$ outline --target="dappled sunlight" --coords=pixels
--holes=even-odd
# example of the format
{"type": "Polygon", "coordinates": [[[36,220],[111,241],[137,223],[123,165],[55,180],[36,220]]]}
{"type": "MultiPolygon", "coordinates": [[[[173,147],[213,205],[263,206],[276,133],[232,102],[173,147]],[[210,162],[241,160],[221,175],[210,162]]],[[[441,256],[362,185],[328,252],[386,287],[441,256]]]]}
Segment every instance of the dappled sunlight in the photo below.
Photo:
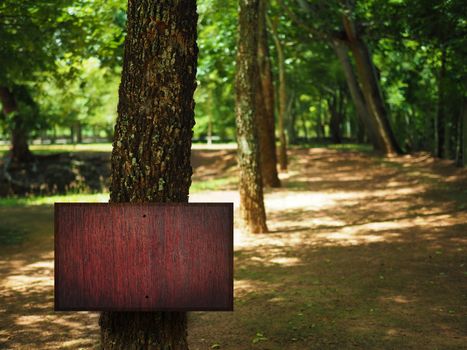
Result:
{"type": "MultiPolygon", "coordinates": [[[[344,336],[365,336],[378,330],[382,340],[418,335],[405,326],[416,317],[424,332],[430,333],[434,324],[419,316],[429,313],[440,334],[462,340],[462,331],[452,325],[460,320],[465,307],[459,304],[465,282],[465,258],[467,211],[443,185],[453,179],[445,169],[438,172],[445,177],[430,176],[430,168],[421,180],[417,175],[416,161],[405,167],[405,158],[391,159],[399,168],[361,154],[347,153],[341,154],[331,149],[299,150],[288,172],[280,174],[284,187],[277,189],[265,189],[265,200],[269,233],[253,234],[246,229],[240,217],[238,190],[223,188],[190,193],[190,202],[234,202],[234,279],[235,313],[190,313],[190,336],[202,339],[212,339],[212,327],[240,332],[245,328],[251,330],[252,338],[266,326],[267,337],[289,335],[294,338],[330,324],[344,336]],[[258,321],[258,315],[273,323],[258,321]]],[[[9,349],[30,349],[32,344],[44,343],[47,349],[94,349],[99,340],[98,313],[86,312],[53,312],[53,270],[52,207],[32,206],[25,208],[0,208],[7,222],[12,225],[31,223],[32,229],[40,234],[28,243],[15,249],[6,247],[0,259],[0,346],[9,349]]],[[[232,157],[235,151],[211,150],[198,155],[201,168],[194,180],[224,176],[222,169],[233,173],[232,157]],[[228,160],[224,164],[218,160],[223,157],[228,160]]],[[[455,177],[462,180],[465,173],[455,169],[455,177]]],[[[206,349],[215,341],[206,341],[206,349]]]]}
{"type": "Polygon", "coordinates": [[[382,297],[380,298],[382,301],[391,302],[398,304],[408,304],[414,302],[414,300],[407,297],[408,296],[400,295],[393,295],[395,296],[386,297],[382,297]]]}
{"type": "Polygon", "coordinates": [[[236,298],[241,297],[247,294],[252,293],[259,291],[263,291],[273,287],[271,286],[266,283],[258,281],[241,279],[241,280],[234,279],[234,297],[236,298]]]}

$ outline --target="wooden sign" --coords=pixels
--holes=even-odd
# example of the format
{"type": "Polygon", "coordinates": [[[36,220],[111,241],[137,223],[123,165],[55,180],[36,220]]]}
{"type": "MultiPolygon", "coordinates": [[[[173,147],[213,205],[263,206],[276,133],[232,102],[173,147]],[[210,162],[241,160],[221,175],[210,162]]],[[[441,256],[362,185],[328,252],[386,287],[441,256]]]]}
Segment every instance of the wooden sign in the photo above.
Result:
{"type": "Polygon", "coordinates": [[[148,311],[233,310],[233,205],[228,203],[55,203],[55,310],[148,311]]]}

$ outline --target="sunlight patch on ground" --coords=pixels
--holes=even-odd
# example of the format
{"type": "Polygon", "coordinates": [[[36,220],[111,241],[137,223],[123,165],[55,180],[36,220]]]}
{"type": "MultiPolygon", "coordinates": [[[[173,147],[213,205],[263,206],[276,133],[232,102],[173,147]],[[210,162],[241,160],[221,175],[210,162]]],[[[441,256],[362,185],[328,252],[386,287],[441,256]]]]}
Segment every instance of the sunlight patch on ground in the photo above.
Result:
{"type": "Polygon", "coordinates": [[[277,258],[272,258],[270,261],[271,263],[276,264],[287,266],[294,266],[302,264],[301,259],[294,257],[275,257],[277,258]]]}
{"type": "Polygon", "coordinates": [[[0,287],[0,291],[6,290],[19,292],[30,291],[43,291],[53,287],[53,269],[54,267],[53,252],[47,252],[39,257],[40,259],[29,264],[25,264],[25,261],[21,260],[5,261],[0,261],[2,268],[2,270],[8,268],[15,273],[13,273],[4,277],[1,282],[0,287]]]}
{"type": "Polygon", "coordinates": [[[382,297],[381,300],[386,301],[393,302],[399,304],[407,304],[412,302],[414,301],[410,299],[403,295],[394,295],[396,296],[386,297],[382,297]]]}
{"type": "Polygon", "coordinates": [[[272,287],[271,283],[249,280],[244,279],[240,280],[234,279],[234,294],[235,298],[237,298],[256,291],[262,291],[273,288],[272,287]]]}
{"type": "Polygon", "coordinates": [[[40,276],[36,275],[32,276],[24,275],[14,275],[6,277],[4,282],[0,286],[3,288],[9,289],[15,291],[23,291],[27,290],[36,289],[43,290],[44,288],[53,287],[53,279],[49,276],[40,276]]]}
{"type": "MultiPolygon", "coordinates": [[[[330,241],[337,241],[341,245],[354,245],[381,242],[388,240],[388,238],[394,238],[400,236],[396,234],[386,234],[372,235],[370,234],[356,235],[350,232],[344,233],[346,232],[336,232],[338,233],[321,234],[317,237],[323,238],[330,241]]],[[[335,242],[332,243],[335,244],[335,242]]]]}
{"type": "Polygon", "coordinates": [[[16,318],[15,323],[18,325],[27,326],[32,325],[36,323],[42,322],[44,320],[44,316],[42,315],[24,315],[16,318]]]}

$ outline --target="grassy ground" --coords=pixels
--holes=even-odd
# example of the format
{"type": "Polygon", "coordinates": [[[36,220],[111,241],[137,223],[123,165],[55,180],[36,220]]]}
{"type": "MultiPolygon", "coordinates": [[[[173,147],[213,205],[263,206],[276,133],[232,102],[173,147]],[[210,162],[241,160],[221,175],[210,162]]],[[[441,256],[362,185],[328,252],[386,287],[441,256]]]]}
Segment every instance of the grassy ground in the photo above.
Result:
{"type": "MultiPolygon", "coordinates": [[[[200,312],[189,313],[189,338],[192,349],[464,349],[467,342],[467,263],[466,259],[467,205],[467,172],[424,155],[386,159],[348,149],[315,148],[291,150],[291,165],[288,173],[280,174],[284,188],[266,191],[266,203],[270,233],[253,235],[244,230],[237,215],[235,221],[235,308],[234,313],[200,312]]],[[[1,202],[0,209],[0,349],[92,349],[98,341],[97,313],[53,313],[53,224],[51,203],[58,198],[38,198],[30,201],[1,202]]],[[[235,150],[194,150],[193,201],[233,201],[237,207],[235,150]]],[[[76,195],[74,199],[79,201],[106,200],[105,194],[83,198],[76,195]]]]}
{"type": "MultiPolygon", "coordinates": [[[[33,153],[42,155],[66,152],[111,152],[112,148],[112,143],[90,143],[88,144],[65,144],[43,145],[30,145],[30,148],[33,153]]],[[[236,144],[232,143],[215,144],[209,145],[202,143],[193,143],[193,149],[232,149],[236,147],[236,144]]],[[[4,154],[9,151],[10,145],[0,145],[0,157],[4,154]]]]}

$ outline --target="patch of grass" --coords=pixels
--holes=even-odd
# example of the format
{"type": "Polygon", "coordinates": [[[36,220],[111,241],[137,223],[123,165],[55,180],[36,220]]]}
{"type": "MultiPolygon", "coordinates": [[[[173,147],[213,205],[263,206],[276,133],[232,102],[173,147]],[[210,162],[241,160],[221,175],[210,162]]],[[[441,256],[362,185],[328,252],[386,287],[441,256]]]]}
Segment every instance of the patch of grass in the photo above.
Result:
{"type": "Polygon", "coordinates": [[[56,202],[108,202],[109,198],[109,193],[97,193],[95,194],[69,194],[65,195],[43,196],[19,197],[12,197],[0,198],[0,207],[25,206],[52,205],[56,202]]]}
{"type": "MultiPolygon", "coordinates": [[[[91,143],[89,144],[83,144],[49,145],[30,145],[30,150],[35,154],[45,155],[58,153],[69,152],[112,152],[112,143],[91,143]]],[[[9,145],[0,145],[0,154],[3,154],[9,151],[9,145]]]]}
{"type": "MultiPolygon", "coordinates": [[[[67,144],[39,145],[30,145],[29,147],[31,151],[35,154],[41,155],[45,155],[68,152],[72,153],[81,152],[97,152],[110,153],[112,150],[112,143],[108,142],[108,143],[67,144]]],[[[225,143],[209,145],[205,143],[193,143],[192,148],[195,149],[236,149],[236,143],[225,143]]],[[[7,145],[0,145],[0,156],[2,156],[8,152],[11,146],[7,145]]]]}
{"type": "Polygon", "coordinates": [[[327,148],[335,150],[343,151],[368,153],[373,152],[372,146],[368,144],[347,143],[339,144],[332,144],[324,142],[311,142],[309,143],[296,145],[292,145],[289,147],[293,149],[300,148],[327,148]]]}
{"type": "Polygon", "coordinates": [[[13,245],[21,244],[25,239],[27,235],[26,231],[20,228],[4,226],[0,226],[0,246],[13,245]]]}
{"type": "MultiPolygon", "coordinates": [[[[0,207],[34,206],[43,205],[52,205],[56,202],[109,202],[109,193],[96,193],[92,194],[80,193],[71,193],[63,195],[43,196],[17,197],[8,197],[0,198],[0,207]]],[[[234,177],[225,177],[216,179],[197,182],[193,182],[190,188],[190,192],[213,191],[220,190],[235,189],[237,185],[237,179],[234,177]]]]}
{"type": "Polygon", "coordinates": [[[343,143],[345,144],[332,144],[327,146],[328,148],[336,150],[345,151],[356,151],[366,153],[372,152],[373,150],[372,146],[367,144],[343,143]]]}
{"type": "Polygon", "coordinates": [[[190,188],[190,192],[213,191],[219,190],[223,190],[236,189],[238,181],[236,177],[221,177],[223,178],[218,178],[210,180],[200,181],[194,181],[190,188]]]}

